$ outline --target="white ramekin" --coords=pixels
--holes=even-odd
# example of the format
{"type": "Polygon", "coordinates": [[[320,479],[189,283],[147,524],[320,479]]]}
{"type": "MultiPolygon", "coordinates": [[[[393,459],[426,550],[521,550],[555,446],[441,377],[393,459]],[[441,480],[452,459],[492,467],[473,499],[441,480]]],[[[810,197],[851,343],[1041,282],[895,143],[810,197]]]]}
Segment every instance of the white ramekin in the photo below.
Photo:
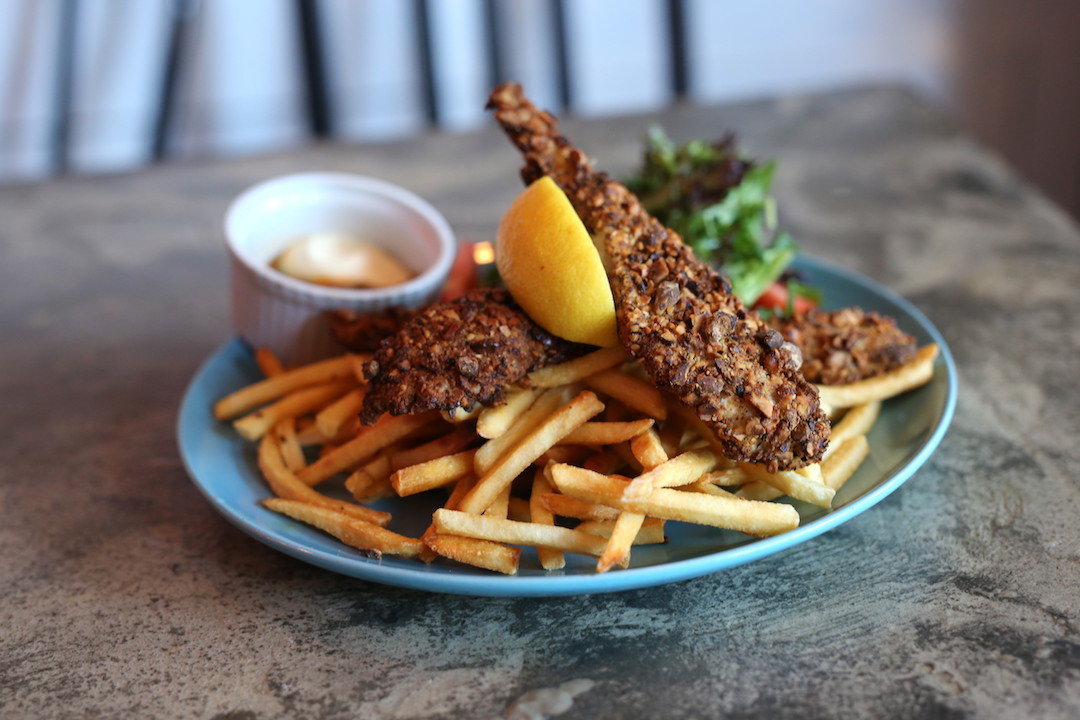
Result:
{"type": "Polygon", "coordinates": [[[435,300],[444,284],[456,252],[456,239],[446,219],[426,201],[402,188],[373,178],[337,173],[302,173],[269,180],[250,188],[233,201],[225,216],[225,237],[231,261],[232,314],[236,332],[254,347],[270,347],[287,365],[308,362],[342,352],[325,325],[324,311],[343,307],[360,313],[395,306],[413,307],[435,300]],[[355,289],[320,286],[287,276],[271,267],[270,262],[301,234],[334,230],[358,235],[387,249],[417,273],[415,278],[400,285],[375,289],[355,289]]]}

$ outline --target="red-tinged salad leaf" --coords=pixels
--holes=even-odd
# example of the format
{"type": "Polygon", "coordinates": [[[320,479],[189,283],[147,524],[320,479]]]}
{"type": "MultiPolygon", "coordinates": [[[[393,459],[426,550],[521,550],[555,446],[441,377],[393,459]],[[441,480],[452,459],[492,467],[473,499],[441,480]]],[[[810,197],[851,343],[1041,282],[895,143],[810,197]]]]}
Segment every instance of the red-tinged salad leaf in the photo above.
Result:
{"type": "Polygon", "coordinates": [[[730,280],[734,293],[751,306],[770,285],[779,279],[798,251],[792,237],[778,227],[776,204],[771,192],[775,161],[760,163],[738,153],[732,134],[712,143],[694,139],[682,145],[675,144],[659,126],[653,126],[649,131],[643,164],[639,172],[624,182],[640,199],[647,211],[667,226],[679,233],[700,259],[717,265],[730,280]]]}

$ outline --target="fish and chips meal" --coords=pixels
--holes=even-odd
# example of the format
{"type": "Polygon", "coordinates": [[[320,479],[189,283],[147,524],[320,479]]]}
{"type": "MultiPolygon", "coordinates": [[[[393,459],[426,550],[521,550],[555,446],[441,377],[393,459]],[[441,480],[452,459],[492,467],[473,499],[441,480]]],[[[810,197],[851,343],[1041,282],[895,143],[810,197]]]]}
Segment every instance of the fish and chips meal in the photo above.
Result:
{"type": "MultiPolygon", "coordinates": [[[[591,159],[558,133],[556,118],[527,101],[518,85],[506,83],[493,91],[488,108],[526,162],[521,174],[527,188],[500,224],[495,250],[503,286],[473,288],[458,297],[413,310],[392,309],[369,316],[335,311],[326,318],[345,355],[287,369],[268,350],[256,350],[255,361],[266,378],[223,397],[213,415],[257,446],[257,463],[272,495],[263,506],[328,533],[367,556],[398,555],[429,562],[445,559],[506,574],[517,572],[523,547],[533,547],[544,570],[562,569],[567,552],[595,557],[597,573],[629,565],[633,546],[664,542],[667,522],[695,523],[762,537],[791,531],[801,520],[792,500],[826,508],[870,452],[867,437],[884,401],[932,379],[937,346],[920,347],[889,318],[856,308],[792,311],[796,280],[782,307],[755,304],[779,278],[792,254],[790,240],[777,232],[759,192],[752,192],[755,216],[774,242],[761,248],[767,271],[743,278],[741,297],[713,257],[706,263],[675,231],[656,218],[659,187],[640,178],[629,187],[594,169],[591,159]],[[395,531],[393,515],[375,507],[380,500],[421,494],[440,498],[426,530],[418,538],[395,531]]],[[[759,182],[772,172],[734,158],[729,142],[695,150],[718,164],[728,187],[712,187],[712,201],[726,202],[746,178],[759,182]]],[[[685,210],[668,217],[686,233],[692,224],[685,210]]]]}

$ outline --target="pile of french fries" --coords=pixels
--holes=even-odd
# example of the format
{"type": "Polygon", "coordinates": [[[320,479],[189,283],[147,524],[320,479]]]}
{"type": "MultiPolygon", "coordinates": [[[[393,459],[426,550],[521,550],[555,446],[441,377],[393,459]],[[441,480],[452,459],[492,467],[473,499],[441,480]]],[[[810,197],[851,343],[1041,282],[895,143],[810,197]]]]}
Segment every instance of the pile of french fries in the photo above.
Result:
{"type": "Polygon", "coordinates": [[[801,517],[792,504],[772,502],[784,496],[825,508],[870,452],[866,436],[885,400],[930,381],[938,348],[929,344],[908,364],[883,376],[843,386],[819,387],[822,401],[834,419],[829,450],[819,464],[779,473],[723,458],[710,432],[697,417],[652,385],[621,348],[599,349],[580,358],[530,373],[527,384],[510,390],[503,405],[466,412],[384,416],[371,426],[360,426],[357,416],[366,391],[361,369],[367,357],[349,354],[288,370],[266,349],[256,351],[255,360],[266,378],[223,397],[213,408],[216,419],[230,422],[241,437],[258,443],[258,465],[272,495],[263,506],[321,530],[368,556],[397,555],[432,562],[439,557],[510,575],[518,571],[522,547],[533,547],[544,570],[562,569],[568,552],[595,557],[597,573],[629,565],[633,545],[664,542],[666,521],[696,523],[764,537],[797,528],[801,517]],[[413,496],[422,493],[442,493],[447,497],[419,538],[389,530],[393,515],[371,506],[384,498],[413,496]],[[353,500],[339,500],[320,489],[341,482],[353,500]]]}

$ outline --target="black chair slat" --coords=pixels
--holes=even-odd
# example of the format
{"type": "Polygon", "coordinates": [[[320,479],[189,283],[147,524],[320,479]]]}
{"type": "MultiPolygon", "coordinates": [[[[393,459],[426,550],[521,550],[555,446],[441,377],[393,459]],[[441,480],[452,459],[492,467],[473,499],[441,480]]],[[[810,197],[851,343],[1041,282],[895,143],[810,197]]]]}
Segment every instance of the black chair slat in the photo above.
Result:
{"type": "Polygon", "coordinates": [[[440,124],[441,117],[437,87],[435,77],[433,37],[431,22],[431,9],[429,0],[414,0],[415,23],[417,30],[417,36],[416,40],[419,59],[421,99],[424,117],[429,124],[436,127],[440,124]]]}
{"type": "Polygon", "coordinates": [[[328,81],[318,0],[295,0],[295,8],[304,87],[306,118],[309,134],[317,138],[327,138],[332,136],[334,128],[331,95],[328,81]]]}
{"type": "Polygon", "coordinates": [[[560,102],[563,110],[572,110],[576,99],[573,91],[571,75],[571,51],[569,45],[568,9],[567,0],[551,0],[556,58],[556,69],[560,102]]]}
{"type": "Polygon", "coordinates": [[[76,64],[79,18],[78,0],[63,0],[59,9],[56,40],[58,52],[54,84],[54,103],[50,142],[51,167],[55,173],[66,173],[70,168],[72,147],[72,131],[76,64]]]}
{"type": "Polygon", "coordinates": [[[676,98],[681,98],[687,95],[689,91],[689,73],[688,60],[686,8],[685,0],[668,0],[668,12],[670,47],[671,79],[673,93],[676,98]]]}
{"type": "Polygon", "coordinates": [[[484,0],[484,26],[487,56],[487,66],[488,86],[493,87],[508,80],[505,65],[503,61],[503,45],[502,41],[503,31],[499,9],[499,0],[484,0]]]}
{"type": "Polygon", "coordinates": [[[167,43],[158,88],[158,100],[152,122],[150,155],[153,161],[159,162],[167,156],[178,86],[184,57],[184,52],[191,25],[198,10],[197,0],[172,0],[170,11],[167,43]]]}

